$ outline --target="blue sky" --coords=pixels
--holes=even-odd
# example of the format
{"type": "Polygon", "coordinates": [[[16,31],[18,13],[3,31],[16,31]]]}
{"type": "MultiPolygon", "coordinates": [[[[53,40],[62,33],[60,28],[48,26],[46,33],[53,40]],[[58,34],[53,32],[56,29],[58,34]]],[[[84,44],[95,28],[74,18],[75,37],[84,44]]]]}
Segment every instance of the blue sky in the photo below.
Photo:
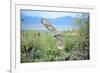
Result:
{"type": "Polygon", "coordinates": [[[47,30],[41,23],[41,18],[47,18],[52,25],[59,31],[66,30],[71,30],[75,28],[77,28],[75,24],[75,18],[79,17],[82,13],[78,13],[66,12],[55,12],[45,11],[41,11],[27,10],[21,10],[21,29],[24,30],[47,30]]]}

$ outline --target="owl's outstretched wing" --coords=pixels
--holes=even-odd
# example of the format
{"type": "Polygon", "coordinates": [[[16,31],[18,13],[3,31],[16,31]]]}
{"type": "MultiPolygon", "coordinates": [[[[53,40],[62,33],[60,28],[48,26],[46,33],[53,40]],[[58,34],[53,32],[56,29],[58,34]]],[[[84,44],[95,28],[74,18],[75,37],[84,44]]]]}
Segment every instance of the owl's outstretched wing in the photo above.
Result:
{"type": "Polygon", "coordinates": [[[47,19],[43,18],[42,17],[41,22],[46,28],[52,32],[55,32],[56,30],[49,22],[47,19]]]}
{"type": "Polygon", "coordinates": [[[58,49],[63,49],[64,47],[64,45],[63,36],[51,25],[47,19],[43,18],[42,17],[41,22],[48,30],[52,32],[55,38],[56,38],[57,44],[58,49]]]}

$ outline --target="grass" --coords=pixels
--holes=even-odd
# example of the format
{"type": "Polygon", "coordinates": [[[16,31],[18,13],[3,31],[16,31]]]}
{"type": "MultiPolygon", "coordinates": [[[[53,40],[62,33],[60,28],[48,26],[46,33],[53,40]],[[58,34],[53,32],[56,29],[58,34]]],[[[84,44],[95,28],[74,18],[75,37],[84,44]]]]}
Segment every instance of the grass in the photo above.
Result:
{"type": "MultiPolygon", "coordinates": [[[[21,63],[36,62],[41,62],[56,61],[61,61],[76,60],[88,60],[89,58],[89,34],[84,34],[82,32],[82,36],[79,32],[76,31],[78,30],[66,31],[62,32],[62,33],[64,40],[65,48],[63,49],[58,49],[56,44],[56,40],[52,35],[50,32],[47,32],[43,31],[39,32],[32,30],[28,31],[21,31],[21,63]]],[[[88,31],[84,32],[86,33],[88,31]]]]}

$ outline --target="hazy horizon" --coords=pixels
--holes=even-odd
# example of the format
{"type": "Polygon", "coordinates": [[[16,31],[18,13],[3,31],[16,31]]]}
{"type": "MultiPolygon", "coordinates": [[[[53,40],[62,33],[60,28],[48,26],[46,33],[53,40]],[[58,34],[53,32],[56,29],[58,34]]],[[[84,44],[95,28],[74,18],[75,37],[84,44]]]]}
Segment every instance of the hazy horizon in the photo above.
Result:
{"type": "Polygon", "coordinates": [[[47,18],[50,23],[59,31],[68,30],[77,29],[77,27],[75,23],[75,19],[83,16],[80,15],[85,14],[89,15],[87,14],[89,13],[81,13],[77,12],[79,13],[75,12],[77,13],[73,12],[56,12],[52,11],[54,12],[50,11],[41,11],[27,10],[21,10],[21,30],[33,30],[42,31],[40,30],[46,31],[47,29],[43,26],[41,22],[41,18],[47,18]]]}

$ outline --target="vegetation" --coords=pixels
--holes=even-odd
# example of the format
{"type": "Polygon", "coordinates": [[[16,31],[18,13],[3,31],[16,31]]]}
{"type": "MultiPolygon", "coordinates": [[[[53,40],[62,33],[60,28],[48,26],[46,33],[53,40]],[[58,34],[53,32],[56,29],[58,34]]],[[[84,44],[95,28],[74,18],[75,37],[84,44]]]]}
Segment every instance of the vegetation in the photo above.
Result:
{"type": "Polygon", "coordinates": [[[52,36],[50,32],[46,31],[34,31],[36,30],[24,31],[22,29],[21,34],[21,63],[34,62],[41,62],[56,61],[60,61],[75,60],[88,60],[89,58],[89,18],[87,19],[77,19],[75,20],[78,25],[75,25],[79,27],[78,29],[74,29],[70,31],[63,31],[62,33],[64,40],[65,48],[63,49],[58,49],[56,45],[56,39],[52,36]],[[81,20],[85,22],[82,23],[81,21],[81,20]],[[81,26],[81,22],[82,24],[81,26]]]}

